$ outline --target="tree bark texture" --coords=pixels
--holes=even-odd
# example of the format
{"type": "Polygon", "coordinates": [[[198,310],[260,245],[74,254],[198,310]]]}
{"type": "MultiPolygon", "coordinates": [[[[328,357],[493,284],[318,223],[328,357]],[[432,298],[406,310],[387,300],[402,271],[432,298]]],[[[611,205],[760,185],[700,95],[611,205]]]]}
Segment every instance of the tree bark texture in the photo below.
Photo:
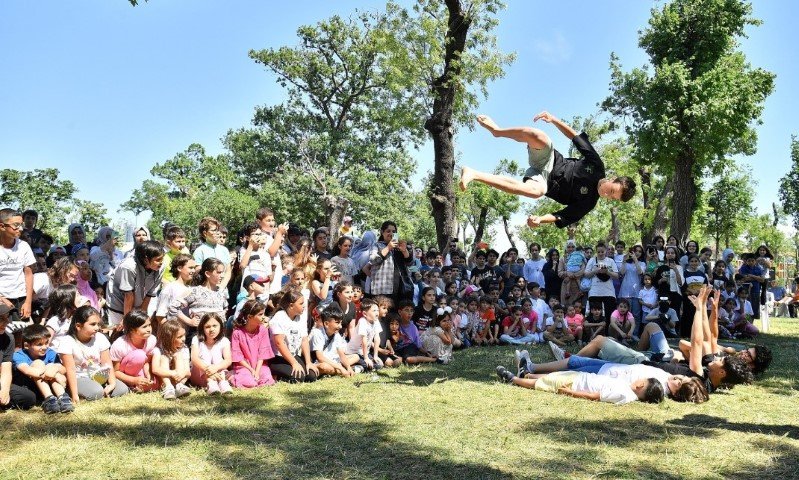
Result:
{"type": "Polygon", "coordinates": [[[480,242],[485,232],[485,226],[487,217],[488,209],[484,207],[480,209],[480,213],[478,218],[477,227],[475,231],[475,235],[474,242],[475,244],[480,242]]]}
{"type": "Polygon", "coordinates": [[[470,22],[462,8],[460,0],[445,0],[448,11],[448,25],[445,41],[446,46],[443,73],[433,81],[431,87],[434,95],[433,110],[432,114],[425,123],[425,129],[431,134],[434,150],[434,171],[433,182],[429,193],[439,249],[444,253],[448,250],[449,240],[455,232],[455,196],[453,178],[455,159],[453,137],[454,133],[453,118],[453,109],[455,101],[457,79],[461,72],[461,66],[457,61],[464,50],[470,22]]]}
{"type": "Polygon", "coordinates": [[[673,176],[673,184],[674,188],[672,200],[672,208],[674,213],[671,219],[670,235],[674,235],[677,239],[679,245],[684,245],[689,238],[692,218],[696,207],[696,183],[694,179],[694,168],[695,160],[688,154],[683,154],[675,163],[675,170],[673,176]]]}

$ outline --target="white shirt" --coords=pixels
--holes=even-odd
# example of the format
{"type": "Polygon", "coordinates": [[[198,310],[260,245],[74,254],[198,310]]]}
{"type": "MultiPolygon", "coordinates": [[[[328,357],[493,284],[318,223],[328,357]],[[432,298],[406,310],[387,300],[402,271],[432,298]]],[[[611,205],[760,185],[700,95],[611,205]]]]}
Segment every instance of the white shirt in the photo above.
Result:
{"type": "Polygon", "coordinates": [[[71,319],[65,319],[63,322],[58,316],[53,316],[46,322],[45,326],[53,330],[54,333],[51,340],[51,348],[55,350],[58,354],[58,346],[63,338],[67,336],[67,332],[71,323],[71,319]]]}
{"type": "MultiPolygon", "coordinates": [[[[328,337],[324,328],[314,328],[310,335],[310,343],[311,351],[316,352],[322,351],[322,353],[327,359],[340,364],[340,358],[337,350],[346,348],[346,342],[341,335],[337,332],[334,334],[333,339],[328,342],[328,337]]],[[[317,364],[319,361],[317,357],[317,364]]]]}
{"type": "Polygon", "coordinates": [[[27,242],[16,239],[13,246],[10,249],[0,245],[0,296],[10,299],[15,299],[27,296],[24,273],[24,268],[34,265],[36,261],[32,251],[27,242]]]}
{"type": "Polygon", "coordinates": [[[295,356],[301,355],[302,339],[308,336],[307,322],[290,319],[284,310],[279,310],[272,318],[270,322],[270,330],[271,334],[273,351],[276,356],[282,356],[275,343],[275,335],[285,335],[285,343],[290,353],[295,356]]]}
{"type": "Polygon", "coordinates": [[[86,343],[80,342],[71,336],[66,336],[61,339],[56,352],[60,354],[72,354],[75,364],[75,369],[77,377],[90,377],[93,372],[101,368],[100,357],[101,352],[109,350],[110,344],[107,338],[101,333],[96,333],[92,339],[86,343]]]}
{"type": "Polygon", "coordinates": [[[545,279],[542,272],[543,267],[546,263],[546,259],[538,257],[540,258],[538,260],[528,259],[523,266],[523,276],[527,282],[536,282],[543,288],[545,288],[545,279]]]}
{"type": "Polygon", "coordinates": [[[620,379],[580,372],[575,378],[570,388],[575,391],[600,394],[600,401],[620,405],[638,400],[637,396],[631,388],[629,384],[620,379]]]}
{"type": "Polygon", "coordinates": [[[646,365],[637,364],[629,365],[610,363],[602,366],[598,372],[598,375],[620,379],[628,385],[638,380],[643,379],[654,378],[660,382],[664,388],[664,392],[668,392],[668,380],[671,375],[667,372],[658,368],[646,365]]]}
{"type": "Polygon", "coordinates": [[[365,337],[368,348],[367,351],[371,350],[375,339],[382,331],[382,327],[379,321],[370,322],[365,318],[361,318],[358,323],[355,332],[347,345],[346,352],[348,354],[363,354],[362,349],[362,342],[365,337]]]}
{"type": "MultiPolygon", "coordinates": [[[[605,281],[603,281],[595,275],[591,278],[591,287],[589,291],[589,297],[616,297],[615,288],[614,289],[612,277],[605,281]]],[[[603,260],[598,260],[597,257],[592,257],[588,262],[586,266],[586,272],[599,272],[599,265],[607,265],[607,273],[614,272],[618,272],[615,261],[607,257],[603,260]]]]}

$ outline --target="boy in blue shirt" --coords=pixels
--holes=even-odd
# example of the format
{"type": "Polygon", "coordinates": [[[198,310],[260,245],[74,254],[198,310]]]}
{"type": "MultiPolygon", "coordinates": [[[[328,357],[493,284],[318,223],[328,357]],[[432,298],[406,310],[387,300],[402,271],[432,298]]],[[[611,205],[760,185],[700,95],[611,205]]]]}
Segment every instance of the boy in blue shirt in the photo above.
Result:
{"type": "Polygon", "coordinates": [[[51,333],[44,325],[34,324],[25,328],[22,332],[23,348],[12,355],[12,362],[14,367],[12,381],[17,386],[31,390],[37,395],[37,399],[43,399],[42,408],[45,413],[66,413],[74,411],[74,406],[69,395],[65,391],[66,384],[65,367],[61,364],[55,351],[48,347],[51,333]]]}

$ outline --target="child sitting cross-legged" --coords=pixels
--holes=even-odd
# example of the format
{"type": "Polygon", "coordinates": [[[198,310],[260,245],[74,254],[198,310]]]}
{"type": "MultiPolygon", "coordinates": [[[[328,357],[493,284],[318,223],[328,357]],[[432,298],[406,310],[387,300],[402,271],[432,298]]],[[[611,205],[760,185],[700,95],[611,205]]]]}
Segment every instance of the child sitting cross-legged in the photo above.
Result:
{"type": "Polygon", "coordinates": [[[202,317],[198,326],[197,335],[192,339],[191,354],[191,384],[200,387],[206,387],[209,395],[221,393],[226,394],[232,393],[232,388],[227,377],[228,369],[232,363],[231,356],[231,344],[224,334],[224,324],[222,319],[217,313],[207,313],[202,317]]]}
{"type": "Polygon", "coordinates": [[[139,310],[133,310],[124,316],[122,323],[124,335],[116,339],[110,347],[110,357],[113,362],[116,378],[124,383],[135,392],[145,392],[155,390],[158,386],[151,374],[151,363],[153,351],[156,346],[157,340],[152,334],[152,327],[150,319],[146,313],[139,310]]]}
{"type": "Polygon", "coordinates": [[[345,351],[347,343],[339,332],[341,328],[343,313],[335,303],[324,309],[321,313],[322,327],[313,329],[310,335],[310,343],[311,351],[320,375],[337,375],[348,377],[363,370],[360,365],[351,366],[358,362],[359,358],[357,354],[347,355],[345,351]]]}
{"type": "MultiPolygon", "coordinates": [[[[232,347],[233,375],[231,381],[236,388],[249,388],[272,385],[275,383],[272,372],[266,363],[275,357],[269,328],[270,320],[264,316],[266,306],[257,299],[250,299],[243,305],[239,314],[236,319],[231,343],[232,347]]],[[[302,310],[302,295],[297,292],[298,305],[296,315],[302,310]]]]}
{"type": "Polygon", "coordinates": [[[44,325],[34,324],[25,327],[22,331],[23,348],[15,352],[12,358],[13,368],[12,383],[19,387],[28,389],[34,392],[39,400],[43,399],[42,408],[45,413],[66,413],[74,411],[74,407],[70,397],[65,390],[66,383],[65,368],[60,362],[57,353],[48,347],[51,335],[49,330],[44,325]]]}
{"type": "Polygon", "coordinates": [[[553,317],[546,320],[546,329],[543,334],[546,341],[556,344],[560,347],[564,347],[568,343],[574,342],[575,337],[571,334],[565,319],[564,318],[564,307],[561,305],[555,305],[552,309],[553,313],[553,317]]]}
{"type": "Polygon", "coordinates": [[[379,308],[376,302],[371,299],[364,299],[362,302],[362,317],[358,322],[355,330],[347,345],[346,351],[347,355],[354,354],[360,355],[359,364],[366,370],[371,370],[383,368],[383,363],[379,357],[379,335],[382,330],[382,326],[378,320],[379,312],[379,308]]]}
{"type": "Polygon", "coordinates": [[[185,343],[186,330],[178,320],[168,320],[159,327],[158,335],[158,346],[153,350],[152,359],[152,372],[155,377],[159,378],[163,386],[162,394],[164,399],[171,400],[189,395],[192,391],[186,384],[190,376],[190,357],[189,350],[185,343]]]}
{"type": "Polygon", "coordinates": [[[129,393],[129,389],[125,383],[117,380],[109,352],[111,345],[106,337],[99,333],[101,321],[100,312],[90,306],[84,306],[77,309],[73,315],[67,333],[60,341],[57,351],[66,370],[67,383],[73,403],[78,404],[81,398],[90,401],[100,399],[104,397],[116,397],[129,393]]]}

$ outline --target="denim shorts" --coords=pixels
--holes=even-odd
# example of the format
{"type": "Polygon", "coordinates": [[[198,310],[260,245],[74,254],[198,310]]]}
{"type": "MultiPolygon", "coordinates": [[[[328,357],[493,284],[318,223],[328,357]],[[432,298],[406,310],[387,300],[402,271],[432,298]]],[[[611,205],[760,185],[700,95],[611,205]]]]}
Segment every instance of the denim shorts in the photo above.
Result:
{"type": "Polygon", "coordinates": [[[602,366],[610,362],[601,359],[582,357],[575,355],[571,355],[568,359],[567,368],[571,371],[575,371],[587,373],[598,373],[602,366]]]}

